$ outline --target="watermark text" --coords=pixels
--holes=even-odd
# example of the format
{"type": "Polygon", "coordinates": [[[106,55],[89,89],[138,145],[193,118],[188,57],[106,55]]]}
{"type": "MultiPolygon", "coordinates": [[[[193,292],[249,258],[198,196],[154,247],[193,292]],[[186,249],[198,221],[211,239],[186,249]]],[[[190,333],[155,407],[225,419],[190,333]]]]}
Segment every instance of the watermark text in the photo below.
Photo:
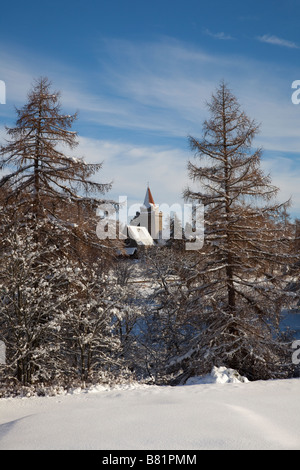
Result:
{"type": "Polygon", "coordinates": [[[4,342],[0,340],[0,365],[6,364],[6,347],[4,342]]]}
{"type": "Polygon", "coordinates": [[[296,365],[300,364],[300,340],[295,340],[292,344],[292,349],[295,349],[294,353],[292,355],[292,363],[296,365]]]}
{"type": "MultiPolygon", "coordinates": [[[[134,204],[128,207],[126,196],[119,196],[119,203],[115,205],[111,203],[99,204],[97,213],[100,219],[97,225],[96,232],[99,239],[128,239],[128,232],[134,233],[131,227],[145,228],[144,234],[140,229],[141,236],[149,235],[151,239],[159,241],[173,239],[179,240],[184,239],[186,250],[198,250],[202,248],[204,243],[204,204],[176,204],[170,205],[166,204],[156,205],[152,207],[146,207],[142,205],[134,204]]],[[[144,239],[146,245],[147,240],[144,239]]]]}
{"type": "Polygon", "coordinates": [[[6,86],[4,81],[2,80],[0,80],[0,104],[6,104],[6,86]]]}

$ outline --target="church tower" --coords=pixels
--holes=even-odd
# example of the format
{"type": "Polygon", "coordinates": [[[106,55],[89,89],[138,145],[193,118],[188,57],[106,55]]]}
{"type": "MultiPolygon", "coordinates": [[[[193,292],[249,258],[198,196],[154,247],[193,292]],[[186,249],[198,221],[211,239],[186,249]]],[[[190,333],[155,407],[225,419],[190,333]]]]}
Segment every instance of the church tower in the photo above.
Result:
{"type": "Polygon", "coordinates": [[[141,226],[146,228],[151,236],[154,240],[158,240],[161,238],[163,225],[162,222],[162,214],[159,210],[159,206],[155,204],[149,185],[147,187],[143,205],[140,208],[140,214],[131,221],[131,225],[141,226]]]}

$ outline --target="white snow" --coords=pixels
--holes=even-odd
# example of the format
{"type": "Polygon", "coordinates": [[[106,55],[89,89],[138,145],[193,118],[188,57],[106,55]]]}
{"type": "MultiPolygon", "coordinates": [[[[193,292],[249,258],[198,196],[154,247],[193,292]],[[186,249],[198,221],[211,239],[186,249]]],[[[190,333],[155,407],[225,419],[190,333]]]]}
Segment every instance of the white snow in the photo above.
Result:
{"type": "Polygon", "coordinates": [[[146,227],[140,226],[135,226],[129,225],[128,228],[128,233],[130,237],[136,241],[138,245],[148,246],[152,246],[154,244],[153,239],[148,231],[146,227]]]}
{"type": "Polygon", "coordinates": [[[192,377],[186,381],[186,385],[206,384],[211,383],[231,383],[248,382],[248,379],[246,377],[242,377],[238,372],[232,369],[224,367],[213,367],[211,374],[204,376],[200,376],[192,377]]]}
{"type": "Polygon", "coordinates": [[[300,379],[275,380],[251,382],[242,382],[229,370],[213,370],[211,376],[194,379],[194,384],[176,387],[143,385],[120,386],[112,389],[99,386],[85,391],[78,389],[72,393],[50,397],[6,398],[0,399],[0,450],[11,449],[59,449],[146,450],[258,449],[300,449],[300,379]]]}

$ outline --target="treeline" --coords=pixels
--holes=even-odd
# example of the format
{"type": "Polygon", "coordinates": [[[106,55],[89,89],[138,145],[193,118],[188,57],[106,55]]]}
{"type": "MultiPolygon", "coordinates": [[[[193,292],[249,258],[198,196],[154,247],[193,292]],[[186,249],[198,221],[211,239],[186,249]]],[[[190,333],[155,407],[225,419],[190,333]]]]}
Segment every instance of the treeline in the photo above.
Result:
{"type": "Polygon", "coordinates": [[[252,151],[252,141],[258,131],[256,123],[248,118],[227,86],[222,82],[209,103],[210,119],[203,124],[203,139],[189,138],[195,157],[187,164],[193,187],[184,191],[185,200],[203,203],[205,207],[205,243],[200,251],[186,251],[182,240],[171,240],[166,247],[152,248],[141,253],[139,263],[132,263],[119,259],[116,254],[123,244],[118,240],[99,240],[96,235],[96,206],[106,201],[105,195],[112,185],[96,181],[94,176],[101,168],[101,164],[91,164],[66,153],[77,146],[77,134],[71,130],[77,115],[63,115],[58,92],[53,92],[47,77],[36,81],[24,107],[18,110],[15,127],[7,129],[8,142],[0,149],[0,164],[3,171],[0,186],[1,221],[0,226],[0,340],[6,344],[6,363],[0,366],[0,379],[3,387],[15,389],[21,386],[68,386],[130,379],[149,380],[155,383],[183,383],[188,377],[209,372],[213,366],[228,366],[252,380],[291,376],[294,372],[290,338],[280,330],[281,310],[296,305],[298,300],[298,234],[287,213],[288,203],[282,204],[275,201],[278,190],[260,168],[261,150],[252,151]],[[149,284],[132,282],[138,269],[149,284]]]}

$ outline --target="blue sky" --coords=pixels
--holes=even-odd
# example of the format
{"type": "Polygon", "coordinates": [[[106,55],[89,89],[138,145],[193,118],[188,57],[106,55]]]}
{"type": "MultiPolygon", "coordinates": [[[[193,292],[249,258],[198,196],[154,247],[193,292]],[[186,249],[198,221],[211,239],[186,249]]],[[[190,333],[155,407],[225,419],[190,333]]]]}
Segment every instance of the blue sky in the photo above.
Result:
{"type": "Polygon", "coordinates": [[[0,31],[0,79],[6,82],[6,104],[0,104],[0,139],[4,139],[3,125],[13,125],[15,118],[14,106],[22,107],[34,79],[40,76],[49,76],[55,90],[60,90],[63,107],[68,113],[79,111],[79,118],[74,127],[78,131],[80,144],[75,151],[91,162],[103,161],[103,169],[99,174],[99,179],[104,182],[113,181],[113,188],[108,197],[116,198],[120,195],[127,195],[129,204],[143,201],[148,181],[156,203],[182,203],[182,192],[188,181],[186,167],[188,159],[193,157],[188,145],[187,135],[201,136],[202,123],[208,115],[205,103],[224,78],[248,115],[261,124],[261,131],[253,144],[264,148],[262,165],[280,189],[279,200],[292,199],[291,215],[300,217],[300,106],[292,103],[292,82],[300,79],[300,0],[269,0],[245,2],[238,1],[166,0],[138,1],[134,0],[60,1],[49,2],[5,2],[1,6],[0,31]]]}

